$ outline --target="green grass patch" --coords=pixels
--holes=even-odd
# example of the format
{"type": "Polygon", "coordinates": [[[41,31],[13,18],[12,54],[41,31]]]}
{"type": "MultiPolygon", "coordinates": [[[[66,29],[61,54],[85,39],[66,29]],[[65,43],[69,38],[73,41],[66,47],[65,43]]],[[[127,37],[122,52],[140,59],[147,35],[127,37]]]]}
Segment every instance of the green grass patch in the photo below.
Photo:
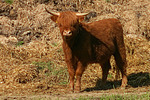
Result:
{"type": "Polygon", "coordinates": [[[60,53],[64,51],[62,50],[64,49],[60,48],[56,51],[60,53]]]}
{"type": "Polygon", "coordinates": [[[106,2],[110,2],[110,0],[105,0],[106,2]]]}
{"type": "Polygon", "coordinates": [[[22,46],[24,43],[24,41],[17,41],[19,42],[15,45],[18,46],[22,46]]]}
{"type": "Polygon", "coordinates": [[[50,60],[49,62],[33,62],[34,65],[36,65],[38,70],[45,70],[43,69],[48,68],[49,71],[52,71],[52,65],[53,67],[52,63],[53,64],[50,60]]]}
{"type": "Polygon", "coordinates": [[[56,84],[63,85],[68,84],[68,80],[69,78],[68,74],[67,67],[64,68],[64,67],[57,66],[56,64],[51,61],[47,62],[33,62],[34,65],[37,66],[37,70],[42,74],[48,77],[52,77],[56,79],[55,80],[56,84]]]}
{"type": "Polygon", "coordinates": [[[112,78],[114,77],[110,74],[108,74],[108,78],[112,78]]]}
{"type": "Polygon", "coordinates": [[[11,4],[13,3],[13,0],[5,0],[6,3],[11,4]]]}
{"type": "Polygon", "coordinates": [[[57,45],[58,47],[58,43],[54,42],[52,42],[52,46],[56,47],[57,45]]]}
{"type": "Polygon", "coordinates": [[[132,95],[132,94],[118,95],[103,95],[99,97],[93,97],[95,96],[89,97],[85,96],[87,97],[82,96],[74,100],[150,100],[150,92],[148,92],[143,94],[137,94],[139,93],[132,95]]]}

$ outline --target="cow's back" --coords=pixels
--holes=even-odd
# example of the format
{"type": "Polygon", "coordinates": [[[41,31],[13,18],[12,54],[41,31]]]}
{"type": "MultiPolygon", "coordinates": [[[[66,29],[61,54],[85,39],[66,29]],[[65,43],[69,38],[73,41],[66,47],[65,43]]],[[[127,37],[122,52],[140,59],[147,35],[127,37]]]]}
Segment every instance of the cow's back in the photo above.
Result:
{"type": "Polygon", "coordinates": [[[103,61],[104,58],[108,58],[109,59],[111,55],[115,52],[116,48],[114,41],[114,38],[115,40],[117,34],[123,35],[121,34],[123,34],[122,29],[122,27],[120,23],[117,19],[106,19],[102,20],[86,24],[83,24],[83,28],[85,28],[91,35],[91,40],[93,51],[94,56],[93,56],[95,60],[103,61]]]}
{"type": "Polygon", "coordinates": [[[86,24],[85,27],[87,27],[86,30],[88,30],[92,35],[101,40],[108,40],[108,41],[112,39],[117,35],[115,34],[120,34],[124,33],[122,31],[122,27],[120,22],[116,19],[112,18],[113,19],[105,19],[98,21],[86,24]]]}

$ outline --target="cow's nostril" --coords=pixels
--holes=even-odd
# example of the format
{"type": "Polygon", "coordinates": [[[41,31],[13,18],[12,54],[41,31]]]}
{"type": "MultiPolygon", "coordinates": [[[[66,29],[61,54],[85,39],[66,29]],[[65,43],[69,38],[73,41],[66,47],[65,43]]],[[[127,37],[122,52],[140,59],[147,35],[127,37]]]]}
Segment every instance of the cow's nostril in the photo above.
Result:
{"type": "Polygon", "coordinates": [[[72,34],[72,33],[69,29],[68,31],[64,30],[63,35],[66,36],[71,36],[72,34]]]}
{"type": "Polygon", "coordinates": [[[70,35],[73,33],[71,32],[67,33],[70,35]]]}

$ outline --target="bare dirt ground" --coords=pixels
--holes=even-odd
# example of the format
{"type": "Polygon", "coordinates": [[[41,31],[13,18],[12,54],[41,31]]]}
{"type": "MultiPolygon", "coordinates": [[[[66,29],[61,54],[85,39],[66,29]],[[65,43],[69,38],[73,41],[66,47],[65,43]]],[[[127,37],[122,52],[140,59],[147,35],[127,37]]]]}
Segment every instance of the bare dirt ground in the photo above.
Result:
{"type": "Polygon", "coordinates": [[[72,1],[62,0],[14,0],[1,0],[0,3],[0,98],[7,100],[16,99],[38,99],[42,98],[49,99],[75,99],[81,96],[85,97],[89,96],[98,97],[100,96],[118,94],[123,95],[142,94],[150,92],[150,15],[150,0],[124,0],[120,1],[106,0],[81,0],[77,1],[73,0],[72,1]],[[119,19],[123,26],[124,32],[124,36],[126,47],[127,58],[128,64],[127,70],[128,78],[128,86],[124,89],[119,89],[121,82],[121,78],[116,79],[116,70],[114,61],[112,56],[111,62],[112,68],[109,73],[107,82],[104,87],[98,87],[101,83],[101,69],[99,65],[95,64],[89,65],[84,74],[82,78],[82,93],[68,93],[68,74],[66,65],[64,61],[64,56],[61,45],[62,40],[57,25],[50,20],[50,15],[45,11],[45,7],[52,10],[58,11],[62,11],[69,10],[81,12],[89,12],[89,15],[85,18],[85,22],[92,22],[98,20],[109,18],[115,18],[119,19]]]}

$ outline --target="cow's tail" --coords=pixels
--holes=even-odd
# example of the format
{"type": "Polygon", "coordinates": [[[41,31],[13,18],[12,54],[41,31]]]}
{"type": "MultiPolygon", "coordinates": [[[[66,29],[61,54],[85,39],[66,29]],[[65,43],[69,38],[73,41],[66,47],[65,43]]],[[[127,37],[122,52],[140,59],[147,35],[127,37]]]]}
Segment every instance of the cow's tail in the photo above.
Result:
{"type": "Polygon", "coordinates": [[[120,76],[120,70],[122,74],[122,75],[126,75],[126,69],[127,65],[126,60],[126,53],[124,40],[123,36],[123,32],[119,34],[118,33],[115,39],[116,52],[115,52],[114,56],[116,63],[116,69],[115,67],[116,71],[116,75],[115,78],[116,80],[120,78],[121,74],[120,76]]]}

